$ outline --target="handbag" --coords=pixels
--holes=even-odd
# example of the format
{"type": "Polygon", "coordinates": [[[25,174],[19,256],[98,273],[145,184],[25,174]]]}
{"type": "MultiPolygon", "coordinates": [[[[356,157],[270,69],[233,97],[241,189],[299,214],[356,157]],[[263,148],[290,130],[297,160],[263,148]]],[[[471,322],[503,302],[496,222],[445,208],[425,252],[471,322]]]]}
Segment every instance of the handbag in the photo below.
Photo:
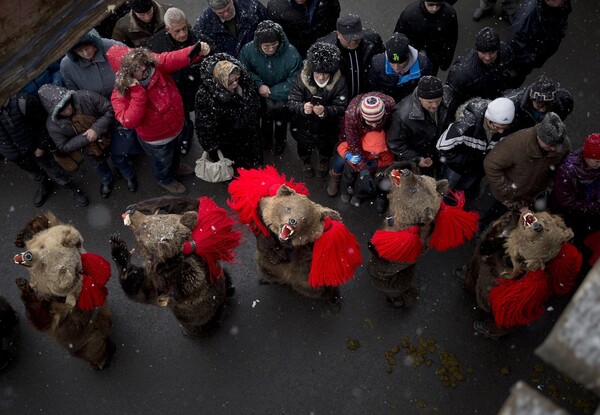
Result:
{"type": "Polygon", "coordinates": [[[208,160],[208,151],[204,151],[201,157],[196,162],[195,173],[197,177],[208,182],[219,182],[228,181],[233,178],[234,170],[232,166],[234,163],[232,160],[225,158],[220,150],[218,151],[219,160],[215,162],[208,160]]]}

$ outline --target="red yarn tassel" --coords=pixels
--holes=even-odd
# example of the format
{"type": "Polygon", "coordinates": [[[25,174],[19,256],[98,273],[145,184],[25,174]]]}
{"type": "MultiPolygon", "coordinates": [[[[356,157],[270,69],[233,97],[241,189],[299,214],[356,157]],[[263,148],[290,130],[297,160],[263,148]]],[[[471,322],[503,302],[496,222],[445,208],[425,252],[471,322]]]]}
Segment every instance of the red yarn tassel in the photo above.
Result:
{"type": "Polygon", "coordinates": [[[496,325],[501,328],[508,329],[517,326],[525,325],[539,318],[544,312],[544,304],[551,294],[549,280],[543,269],[539,269],[535,271],[528,271],[522,278],[517,280],[499,278],[495,281],[499,284],[492,288],[489,294],[489,298],[491,305],[496,325]]]}
{"type": "Polygon", "coordinates": [[[561,249],[555,258],[548,262],[547,272],[551,280],[552,292],[558,295],[563,295],[569,292],[575,284],[582,265],[582,255],[574,245],[568,242],[567,242],[562,245],[561,249]]]}
{"type": "Polygon", "coordinates": [[[311,267],[308,279],[309,285],[313,287],[328,286],[339,286],[351,279],[354,275],[355,269],[362,264],[362,256],[359,245],[354,235],[340,222],[327,217],[324,222],[324,230],[322,235],[314,243],[311,267]]]}
{"type": "Polygon", "coordinates": [[[309,192],[304,183],[296,182],[293,179],[287,180],[284,174],[280,174],[273,166],[269,166],[259,169],[238,169],[239,176],[232,181],[229,185],[228,190],[231,197],[227,203],[238,215],[241,223],[250,225],[251,230],[256,234],[261,233],[266,237],[270,234],[268,228],[263,224],[258,211],[259,201],[264,197],[273,196],[282,184],[284,184],[293,189],[299,194],[308,195],[309,192]]]}
{"type": "Polygon", "coordinates": [[[584,240],[584,244],[592,251],[592,256],[587,263],[592,267],[600,257],[600,231],[598,231],[593,233],[586,236],[584,240]]]}
{"type": "Polygon", "coordinates": [[[472,238],[477,230],[477,225],[479,217],[478,213],[463,210],[465,199],[464,192],[460,191],[455,192],[450,191],[451,196],[457,201],[456,206],[450,206],[442,201],[439,211],[435,219],[435,226],[429,241],[430,247],[439,251],[443,251],[460,246],[472,238]]]}
{"type": "Polygon", "coordinates": [[[83,275],[82,276],[82,288],[77,301],[78,308],[85,311],[90,311],[96,307],[102,306],[105,303],[108,292],[105,286],[111,275],[110,263],[99,255],[92,253],[85,253],[81,255],[83,275]]]}
{"type": "Polygon", "coordinates": [[[422,253],[424,246],[420,238],[420,227],[415,225],[404,230],[398,231],[392,231],[380,230],[376,231],[371,241],[379,256],[390,261],[402,263],[415,263],[422,253]]]}

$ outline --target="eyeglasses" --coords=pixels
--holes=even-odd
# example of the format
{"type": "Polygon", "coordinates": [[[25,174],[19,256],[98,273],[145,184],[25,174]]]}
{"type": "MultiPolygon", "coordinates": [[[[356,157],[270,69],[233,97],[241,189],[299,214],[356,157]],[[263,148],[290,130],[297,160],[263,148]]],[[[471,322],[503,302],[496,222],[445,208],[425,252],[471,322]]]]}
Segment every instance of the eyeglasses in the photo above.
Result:
{"type": "Polygon", "coordinates": [[[555,92],[551,92],[545,93],[534,91],[530,91],[530,97],[532,100],[541,101],[554,101],[555,97],[555,92]]]}

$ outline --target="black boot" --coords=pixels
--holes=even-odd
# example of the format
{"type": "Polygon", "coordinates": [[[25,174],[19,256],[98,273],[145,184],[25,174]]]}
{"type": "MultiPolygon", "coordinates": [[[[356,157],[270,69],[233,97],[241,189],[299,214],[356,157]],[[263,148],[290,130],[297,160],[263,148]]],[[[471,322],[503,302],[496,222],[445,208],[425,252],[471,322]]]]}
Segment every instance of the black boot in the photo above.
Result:
{"type": "Polygon", "coordinates": [[[307,156],[300,156],[301,165],[303,174],[305,178],[310,178],[314,177],[314,170],[311,163],[311,156],[309,155],[307,156]]]}
{"type": "Polygon", "coordinates": [[[70,182],[63,186],[71,193],[71,197],[75,200],[78,205],[82,206],[86,206],[89,204],[89,200],[83,191],[80,188],[79,190],[78,186],[74,184],[76,183],[70,182]]]}
{"type": "Polygon", "coordinates": [[[33,205],[36,207],[41,207],[45,202],[50,194],[52,186],[52,182],[44,175],[40,181],[36,180],[38,183],[38,187],[34,195],[33,200],[33,205]]]}

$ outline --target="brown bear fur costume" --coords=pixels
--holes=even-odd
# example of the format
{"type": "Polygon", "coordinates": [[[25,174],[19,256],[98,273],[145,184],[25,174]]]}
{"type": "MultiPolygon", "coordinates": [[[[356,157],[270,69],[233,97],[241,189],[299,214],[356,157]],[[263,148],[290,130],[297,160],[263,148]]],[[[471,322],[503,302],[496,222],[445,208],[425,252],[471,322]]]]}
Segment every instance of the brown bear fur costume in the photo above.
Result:
{"type": "MultiPolygon", "coordinates": [[[[50,212],[33,218],[17,236],[14,244],[18,247],[26,247],[26,251],[15,256],[15,262],[28,268],[31,277],[30,282],[23,278],[17,278],[16,282],[29,320],[35,328],[48,333],[55,341],[66,349],[74,356],[84,359],[95,369],[101,369],[107,364],[114,349],[109,334],[112,323],[112,317],[108,306],[104,301],[106,293],[100,295],[100,299],[86,306],[81,303],[82,291],[88,293],[87,285],[82,280],[89,277],[83,274],[88,272],[82,264],[83,238],[73,226],[61,224],[50,212]]],[[[110,278],[110,265],[102,258],[104,269],[110,278]]],[[[104,291],[105,279],[102,283],[94,282],[98,289],[104,291]]]]}
{"type": "MultiPolygon", "coordinates": [[[[573,238],[573,231],[566,226],[562,218],[547,212],[532,212],[524,208],[522,211],[509,211],[490,225],[477,243],[475,253],[465,271],[465,288],[475,293],[478,307],[493,315],[490,293],[502,280],[521,280],[528,272],[545,271],[555,258],[565,258],[574,257],[574,266],[560,270],[560,279],[553,282],[561,286],[553,292],[563,294],[568,292],[575,282],[575,277],[581,267],[581,255],[577,252],[568,255],[562,248],[573,238]]],[[[491,319],[480,325],[485,336],[495,338],[508,333],[510,328],[501,328],[491,319]]],[[[544,276],[545,280],[552,278],[544,276]]]]}
{"type": "Polygon", "coordinates": [[[352,277],[355,269],[362,261],[360,250],[355,238],[341,223],[341,217],[337,211],[324,207],[312,201],[307,197],[308,191],[303,183],[296,183],[277,172],[273,166],[262,169],[241,170],[240,175],[228,186],[231,197],[229,204],[238,214],[242,223],[248,224],[256,237],[255,261],[262,276],[261,283],[275,283],[288,285],[301,294],[307,297],[324,299],[339,306],[339,286],[352,277]],[[329,241],[323,244],[334,251],[321,251],[324,239],[329,241]],[[325,264],[326,275],[314,269],[324,270],[320,266],[325,264]],[[315,261],[315,254],[317,250],[321,253],[315,261]],[[340,248],[343,253],[335,250],[340,248]]]}
{"type": "Polygon", "coordinates": [[[441,202],[448,191],[448,180],[437,181],[432,177],[418,174],[418,170],[413,163],[400,162],[392,165],[386,172],[391,182],[391,189],[388,195],[389,205],[389,215],[385,220],[381,229],[376,232],[369,244],[372,255],[368,263],[367,269],[375,287],[384,293],[388,302],[397,307],[411,305],[416,298],[417,291],[412,284],[417,261],[429,244],[436,249],[443,250],[460,245],[473,236],[476,228],[477,214],[462,211],[463,201],[455,207],[447,207],[444,211],[451,211],[465,218],[465,227],[458,226],[455,230],[456,238],[452,241],[443,241],[444,237],[433,234],[437,227],[440,234],[446,231],[439,223],[439,213],[445,205],[441,202]]]}
{"type": "MultiPolygon", "coordinates": [[[[184,335],[200,336],[217,323],[219,314],[228,296],[232,295],[233,291],[228,273],[220,265],[216,264],[219,275],[212,277],[208,262],[198,254],[184,254],[182,248],[186,242],[191,240],[193,231],[198,222],[198,211],[203,202],[207,206],[216,206],[212,200],[205,198],[198,200],[181,197],[161,197],[143,201],[129,207],[124,217],[126,224],[133,232],[141,256],[144,261],[143,267],[131,264],[131,255],[125,242],[116,234],[111,236],[112,257],[120,271],[120,280],[122,288],[129,297],[137,302],[170,308],[185,330],[184,335]]],[[[219,222],[228,229],[228,235],[239,243],[240,232],[231,230],[234,221],[222,215],[219,222]]]]}

